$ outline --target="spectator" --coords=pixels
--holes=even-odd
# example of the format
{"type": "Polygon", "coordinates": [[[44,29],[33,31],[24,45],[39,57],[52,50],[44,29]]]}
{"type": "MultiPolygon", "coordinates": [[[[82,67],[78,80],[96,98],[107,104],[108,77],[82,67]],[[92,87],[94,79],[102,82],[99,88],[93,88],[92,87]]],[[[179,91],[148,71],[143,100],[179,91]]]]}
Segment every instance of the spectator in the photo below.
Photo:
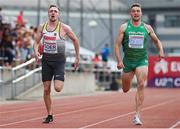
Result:
{"type": "Polygon", "coordinates": [[[25,24],[23,16],[23,11],[20,11],[19,15],[17,17],[17,24],[22,27],[22,26],[26,25],[25,24]]]}
{"type": "Polygon", "coordinates": [[[106,68],[107,68],[107,64],[110,53],[110,48],[109,50],[108,44],[105,44],[104,48],[102,48],[101,53],[103,63],[103,67],[106,68]]]}
{"type": "Polygon", "coordinates": [[[28,50],[27,51],[26,46],[24,40],[24,33],[25,33],[23,29],[21,28],[20,27],[17,31],[17,37],[16,44],[18,52],[18,58],[20,58],[20,63],[24,63],[25,62],[27,58],[28,50]]]}
{"type": "Polygon", "coordinates": [[[27,52],[26,59],[27,60],[31,59],[31,58],[33,54],[33,41],[31,33],[28,29],[24,34],[23,37],[24,37],[23,40],[24,44],[24,48],[25,48],[27,52]]]}
{"type": "Polygon", "coordinates": [[[15,53],[16,53],[14,48],[13,41],[13,36],[11,32],[10,25],[4,29],[2,36],[2,44],[1,44],[4,51],[4,57],[7,57],[7,60],[5,60],[5,66],[11,66],[13,61],[14,56],[15,58],[15,53]]]}
{"type": "Polygon", "coordinates": [[[2,8],[0,6],[0,25],[2,23],[3,19],[2,12],[2,8]]]}
{"type": "Polygon", "coordinates": [[[96,53],[94,58],[92,60],[94,68],[96,69],[100,67],[101,60],[99,56],[100,55],[96,53]]]}
{"type": "Polygon", "coordinates": [[[1,43],[3,30],[3,21],[2,8],[0,6],[0,45],[1,43]]]}

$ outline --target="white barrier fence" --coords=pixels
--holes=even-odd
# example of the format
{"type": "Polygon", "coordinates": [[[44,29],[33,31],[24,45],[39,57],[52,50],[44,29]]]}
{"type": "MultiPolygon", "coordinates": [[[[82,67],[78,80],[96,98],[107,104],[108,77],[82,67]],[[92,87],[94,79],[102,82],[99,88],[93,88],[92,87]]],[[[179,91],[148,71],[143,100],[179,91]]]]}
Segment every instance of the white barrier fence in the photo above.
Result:
{"type": "MultiPolygon", "coordinates": [[[[94,67],[91,61],[81,61],[80,64],[79,69],[75,72],[73,68],[73,61],[71,60],[72,61],[67,60],[66,65],[66,75],[67,77],[65,82],[65,86],[62,93],[67,94],[65,93],[74,94],[83,93],[95,91],[97,87],[105,89],[111,89],[111,85],[115,80],[120,78],[121,71],[113,71],[109,69],[99,68],[101,69],[96,69],[92,68],[94,67]]],[[[41,63],[38,63],[38,66],[35,62],[34,58],[22,64],[12,68],[0,67],[0,98],[9,99],[14,99],[21,94],[26,93],[27,90],[31,89],[37,85],[40,84],[42,85],[41,78],[41,63]]],[[[43,91],[41,86],[39,92],[43,91]]],[[[28,93],[30,96],[34,94],[31,93],[28,93]]],[[[38,90],[36,89],[36,94],[38,90]]]]}

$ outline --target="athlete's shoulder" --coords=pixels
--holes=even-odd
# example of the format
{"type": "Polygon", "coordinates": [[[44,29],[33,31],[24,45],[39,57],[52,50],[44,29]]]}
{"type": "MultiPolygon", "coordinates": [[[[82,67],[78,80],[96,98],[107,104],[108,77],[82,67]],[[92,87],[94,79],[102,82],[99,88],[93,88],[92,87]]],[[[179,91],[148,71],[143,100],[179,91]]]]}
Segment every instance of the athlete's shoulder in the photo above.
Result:
{"type": "Polygon", "coordinates": [[[38,40],[38,43],[42,37],[43,33],[44,29],[43,31],[45,24],[46,23],[42,23],[38,26],[37,30],[37,34],[36,38],[38,38],[35,40],[38,40]]]}
{"type": "Polygon", "coordinates": [[[150,25],[146,23],[144,23],[144,27],[145,27],[148,33],[154,32],[154,31],[151,25],[150,25]]]}
{"type": "Polygon", "coordinates": [[[143,22],[145,27],[148,28],[150,28],[152,26],[148,24],[147,23],[142,21],[143,22]]]}
{"type": "Polygon", "coordinates": [[[128,22],[126,22],[122,24],[121,23],[120,30],[124,32],[126,29],[128,25],[128,22]]]}
{"type": "Polygon", "coordinates": [[[41,23],[38,28],[38,29],[42,31],[47,23],[48,22],[43,22],[45,23],[41,23]]]}
{"type": "Polygon", "coordinates": [[[45,23],[40,23],[39,27],[45,27],[43,26],[47,25],[48,22],[43,22],[45,23]]]}
{"type": "Polygon", "coordinates": [[[62,22],[60,22],[61,26],[63,29],[63,30],[68,31],[72,30],[70,26],[62,22]]]}
{"type": "Polygon", "coordinates": [[[121,25],[123,27],[127,27],[128,23],[129,22],[126,22],[121,25]]]}

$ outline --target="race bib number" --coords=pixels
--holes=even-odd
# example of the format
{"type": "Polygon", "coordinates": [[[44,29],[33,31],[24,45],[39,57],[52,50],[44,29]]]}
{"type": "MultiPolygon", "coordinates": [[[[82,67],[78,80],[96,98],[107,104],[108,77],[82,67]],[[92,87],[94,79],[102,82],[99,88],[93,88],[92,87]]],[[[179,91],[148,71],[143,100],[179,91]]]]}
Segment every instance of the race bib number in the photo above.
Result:
{"type": "Polygon", "coordinates": [[[51,53],[52,54],[57,53],[57,43],[44,43],[44,53],[51,53]]]}
{"type": "Polygon", "coordinates": [[[144,46],[144,36],[138,35],[130,35],[129,38],[129,48],[143,48],[144,46]]]}

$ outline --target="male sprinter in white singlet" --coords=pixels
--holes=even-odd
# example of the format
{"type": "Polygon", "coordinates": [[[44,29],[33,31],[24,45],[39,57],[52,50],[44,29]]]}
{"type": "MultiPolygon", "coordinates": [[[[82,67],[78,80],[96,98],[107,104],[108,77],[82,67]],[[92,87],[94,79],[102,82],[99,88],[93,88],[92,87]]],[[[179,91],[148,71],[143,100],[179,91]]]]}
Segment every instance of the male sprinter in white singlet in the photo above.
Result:
{"type": "Polygon", "coordinates": [[[63,87],[64,78],[65,64],[65,40],[67,36],[71,39],[75,49],[76,53],[76,57],[74,65],[75,69],[78,67],[79,63],[79,57],[80,59],[79,52],[79,44],[78,40],[76,36],[73,32],[70,26],[67,25],[61,22],[60,22],[58,18],[60,13],[60,9],[55,5],[50,5],[49,9],[48,10],[48,14],[49,20],[41,26],[39,26],[35,44],[34,45],[34,51],[36,60],[37,62],[40,55],[38,49],[39,51],[40,40],[42,39],[43,44],[42,69],[42,79],[44,87],[44,100],[47,111],[47,116],[43,121],[43,123],[48,123],[53,121],[53,115],[50,92],[51,92],[51,81],[54,76],[54,87],[57,92],[61,91],[63,87]]]}

